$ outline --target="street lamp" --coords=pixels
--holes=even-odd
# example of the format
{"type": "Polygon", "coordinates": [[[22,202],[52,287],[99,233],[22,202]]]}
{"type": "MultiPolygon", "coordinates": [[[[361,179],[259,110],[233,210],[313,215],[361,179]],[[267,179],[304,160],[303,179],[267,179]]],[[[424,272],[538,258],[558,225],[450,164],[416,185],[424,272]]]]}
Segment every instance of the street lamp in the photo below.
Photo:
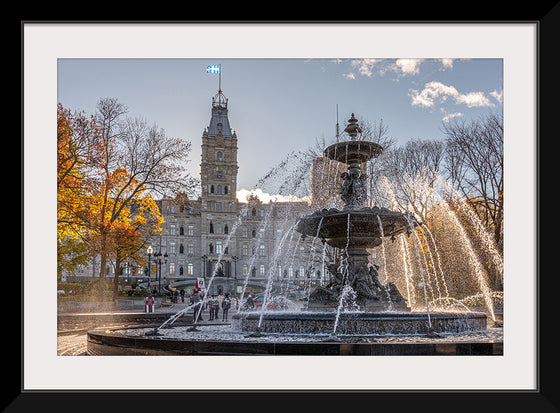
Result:
{"type": "Polygon", "coordinates": [[[239,259],[239,257],[235,256],[233,256],[231,257],[234,262],[234,280],[237,280],[237,268],[236,266],[239,259]]]}
{"type": "Polygon", "coordinates": [[[151,268],[151,256],[153,252],[153,249],[151,245],[149,245],[146,251],[148,255],[148,295],[151,294],[150,287],[151,268]]]}
{"type": "Polygon", "coordinates": [[[167,262],[168,254],[166,253],[163,254],[163,260],[161,251],[158,251],[158,252],[154,254],[156,264],[159,271],[158,280],[158,294],[162,295],[161,294],[161,281],[162,273],[161,269],[162,263],[164,264],[167,262]]]}
{"type": "Polygon", "coordinates": [[[203,269],[202,273],[204,280],[206,277],[206,263],[208,259],[208,257],[207,255],[203,255],[201,258],[201,259],[203,263],[203,269]]]}

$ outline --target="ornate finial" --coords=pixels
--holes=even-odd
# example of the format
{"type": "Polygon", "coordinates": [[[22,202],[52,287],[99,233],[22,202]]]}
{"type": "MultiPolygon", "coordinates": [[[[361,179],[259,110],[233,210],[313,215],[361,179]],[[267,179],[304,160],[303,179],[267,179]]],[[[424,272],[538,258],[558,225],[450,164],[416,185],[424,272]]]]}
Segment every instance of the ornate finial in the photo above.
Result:
{"type": "Polygon", "coordinates": [[[357,134],[362,132],[362,130],[358,125],[358,120],[354,117],[354,113],[352,113],[351,117],[348,121],[348,125],[344,130],[351,138],[351,140],[355,140],[357,135],[357,134]]]}

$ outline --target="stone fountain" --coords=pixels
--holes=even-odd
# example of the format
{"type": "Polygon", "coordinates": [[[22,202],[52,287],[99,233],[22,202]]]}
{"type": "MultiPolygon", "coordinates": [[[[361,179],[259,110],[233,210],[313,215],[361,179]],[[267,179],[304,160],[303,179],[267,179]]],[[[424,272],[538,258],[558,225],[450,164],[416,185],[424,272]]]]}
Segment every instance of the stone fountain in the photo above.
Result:
{"type": "Polygon", "coordinates": [[[262,333],[298,334],[365,335],[402,335],[426,334],[436,337],[438,332],[458,333],[486,330],[486,318],[485,314],[465,313],[439,313],[431,315],[429,311],[411,313],[406,301],[394,283],[380,283],[378,272],[379,266],[370,262],[368,249],[380,246],[384,238],[393,239],[403,233],[411,234],[415,226],[420,225],[411,213],[392,211],[383,207],[367,207],[366,174],[361,172],[361,166],[382,153],[383,148],[376,143],[357,139],[361,130],[353,113],[344,131],[350,136],[350,140],[333,144],[323,150],[323,157],[346,164],[348,171],[341,174],[342,182],[340,196],[345,206],[340,210],[335,208],[318,210],[311,214],[300,218],[295,229],[304,236],[316,237],[342,252],[340,262],[327,264],[330,279],[327,285],[317,287],[310,293],[303,311],[295,313],[260,313],[238,314],[233,317],[233,328],[238,331],[256,331],[257,336],[262,333]]]}
{"type": "Polygon", "coordinates": [[[362,311],[386,311],[391,310],[410,311],[403,297],[393,283],[381,284],[378,275],[378,265],[369,262],[367,249],[379,246],[384,237],[392,239],[404,232],[410,233],[412,227],[418,224],[412,214],[396,212],[383,208],[365,206],[367,197],[365,184],[367,177],[361,170],[361,165],[382,153],[383,149],[380,145],[368,141],[356,140],[357,134],[361,132],[353,113],[345,130],[350,135],[351,141],[334,143],[323,151],[323,157],[346,164],[349,171],[341,173],[343,181],[340,193],[344,206],[342,210],[333,209],[323,209],[300,219],[295,230],[306,236],[317,236],[329,245],[343,251],[344,261],[341,265],[329,264],[330,282],[324,287],[317,287],[310,295],[308,308],[315,310],[332,310],[337,308],[345,285],[350,286],[356,295],[356,303],[362,311]]]}

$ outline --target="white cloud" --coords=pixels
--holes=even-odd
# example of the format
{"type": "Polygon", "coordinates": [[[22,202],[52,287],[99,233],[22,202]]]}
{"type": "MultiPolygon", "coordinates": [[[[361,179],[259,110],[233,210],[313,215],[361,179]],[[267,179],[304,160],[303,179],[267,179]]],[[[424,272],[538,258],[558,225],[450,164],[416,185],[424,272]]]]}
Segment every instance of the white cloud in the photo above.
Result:
{"type": "Polygon", "coordinates": [[[401,73],[405,75],[414,75],[419,73],[419,66],[425,59],[397,59],[395,63],[396,71],[401,73]]]}
{"type": "Polygon", "coordinates": [[[348,79],[350,79],[354,80],[355,78],[355,74],[351,72],[350,73],[344,74],[342,74],[342,76],[348,79]]]}
{"type": "Polygon", "coordinates": [[[299,198],[295,196],[289,195],[287,196],[278,194],[272,195],[264,192],[259,188],[251,190],[242,189],[236,192],[236,197],[239,202],[244,203],[248,202],[248,196],[252,195],[256,196],[262,203],[279,202],[296,202],[300,201],[309,202],[309,197],[299,198]]]}
{"type": "Polygon", "coordinates": [[[410,92],[412,106],[433,107],[437,98],[441,102],[445,102],[448,97],[454,98],[456,104],[464,104],[468,107],[484,107],[495,106],[484,94],[483,92],[471,92],[467,94],[460,94],[455,87],[446,85],[437,81],[431,81],[433,82],[426,83],[422,91],[412,89],[410,92]]]}
{"type": "Polygon", "coordinates": [[[448,114],[441,119],[445,122],[447,122],[453,118],[463,116],[463,114],[459,112],[454,112],[456,113],[452,113],[448,114]]]}
{"type": "Polygon", "coordinates": [[[490,95],[494,97],[498,102],[503,103],[503,90],[502,90],[499,92],[498,93],[495,89],[493,92],[490,92],[490,95]]]}
{"type": "Polygon", "coordinates": [[[378,59],[366,58],[368,59],[351,60],[351,66],[358,69],[358,72],[362,75],[369,77],[371,77],[373,73],[373,69],[375,65],[382,61],[384,59],[378,59]]]}
{"type": "Polygon", "coordinates": [[[440,63],[441,62],[443,69],[444,70],[449,68],[449,69],[453,68],[453,65],[454,59],[446,58],[439,59],[440,63]]]}

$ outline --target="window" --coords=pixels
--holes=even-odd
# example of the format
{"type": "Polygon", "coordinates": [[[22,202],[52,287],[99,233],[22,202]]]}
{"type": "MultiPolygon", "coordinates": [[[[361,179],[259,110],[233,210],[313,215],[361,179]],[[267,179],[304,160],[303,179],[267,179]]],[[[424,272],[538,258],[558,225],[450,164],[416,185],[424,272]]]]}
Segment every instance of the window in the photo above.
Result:
{"type": "Polygon", "coordinates": [[[217,154],[217,159],[218,161],[222,161],[223,159],[223,153],[220,151],[218,151],[217,154]]]}
{"type": "Polygon", "coordinates": [[[227,224],[225,224],[224,229],[224,234],[228,234],[229,232],[229,228],[227,224]]]}
{"type": "Polygon", "coordinates": [[[216,233],[221,234],[222,232],[222,225],[221,223],[217,223],[216,226],[216,233]]]}
{"type": "Polygon", "coordinates": [[[169,274],[171,275],[175,275],[175,263],[171,262],[169,265],[169,274]]]}
{"type": "Polygon", "coordinates": [[[179,275],[180,275],[182,276],[184,271],[183,268],[182,264],[179,268],[179,275]]]}
{"type": "Polygon", "coordinates": [[[256,216],[256,210],[254,207],[252,210],[252,216],[256,216]]]}
{"type": "Polygon", "coordinates": [[[180,244],[179,253],[182,254],[184,253],[184,247],[182,243],[180,244]]]}
{"type": "Polygon", "coordinates": [[[174,254],[175,252],[175,242],[170,242],[169,248],[169,252],[174,254]]]}
{"type": "Polygon", "coordinates": [[[265,254],[265,245],[263,244],[262,243],[259,247],[259,255],[264,256],[265,254]]]}
{"type": "Polygon", "coordinates": [[[222,203],[220,202],[216,202],[216,211],[222,211],[222,203]]]}
{"type": "Polygon", "coordinates": [[[187,254],[192,255],[194,254],[194,245],[193,243],[189,243],[187,247],[187,254]]]}
{"type": "Polygon", "coordinates": [[[254,230],[252,230],[252,238],[255,238],[256,236],[256,231],[254,230]]]}
{"type": "Polygon", "coordinates": [[[247,208],[243,209],[242,214],[243,216],[247,216],[247,209],[245,209],[247,208]]]}
{"type": "Polygon", "coordinates": [[[209,231],[210,233],[214,233],[214,226],[212,222],[210,222],[209,227],[209,231]]]}
{"type": "Polygon", "coordinates": [[[221,254],[222,252],[222,241],[216,241],[216,252],[217,254],[221,254]]]}
{"type": "Polygon", "coordinates": [[[261,209],[260,212],[260,216],[262,217],[266,216],[264,214],[264,209],[261,209]]]}
{"type": "Polygon", "coordinates": [[[210,193],[214,193],[214,185],[211,185],[210,188],[210,193]]]}
{"type": "Polygon", "coordinates": [[[260,265],[259,273],[261,277],[264,277],[265,275],[265,265],[260,264],[262,265],[260,265]]]}
{"type": "Polygon", "coordinates": [[[288,271],[288,274],[290,278],[293,278],[294,274],[293,272],[293,268],[291,266],[288,271]]]}
{"type": "Polygon", "coordinates": [[[243,276],[247,276],[248,272],[248,265],[246,264],[244,264],[242,268],[242,272],[243,276]]]}
{"type": "Polygon", "coordinates": [[[187,230],[187,235],[191,236],[194,235],[194,225],[188,225],[187,230]]]}
{"type": "Polygon", "coordinates": [[[228,194],[228,188],[230,188],[226,185],[225,187],[224,185],[224,194],[228,194]]]}
{"type": "Polygon", "coordinates": [[[300,266],[299,273],[299,274],[301,277],[305,277],[305,270],[303,266],[300,266]]]}
{"type": "Polygon", "coordinates": [[[170,226],[169,234],[171,235],[175,235],[175,226],[176,225],[172,224],[170,226]]]}
{"type": "Polygon", "coordinates": [[[248,246],[247,244],[243,244],[242,247],[242,254],[243,256],[247,256],[248,254],[248,246]]]}
{"type": "Polygon", "coordinates": [[[188,263],[187,268],[187,274],[189,275],[193,275],[193,265],[192,263],[188,263]]]}
{"type": "Polygon", "coordinates": [[[242,236],[244,237],[248,237],[248,229],[245,227],[243,227],[242,230],[242,236]]]}
{"type": "Polygon", "coordinates": [[[180,226],[179,233],[180,235],[184,235],[184,230],[183,226],[180,226]]]}
{"type": "Polygon", "coordinates": [[[222,185],[217,185],[217,194],[222,194],[222,185]]]}

